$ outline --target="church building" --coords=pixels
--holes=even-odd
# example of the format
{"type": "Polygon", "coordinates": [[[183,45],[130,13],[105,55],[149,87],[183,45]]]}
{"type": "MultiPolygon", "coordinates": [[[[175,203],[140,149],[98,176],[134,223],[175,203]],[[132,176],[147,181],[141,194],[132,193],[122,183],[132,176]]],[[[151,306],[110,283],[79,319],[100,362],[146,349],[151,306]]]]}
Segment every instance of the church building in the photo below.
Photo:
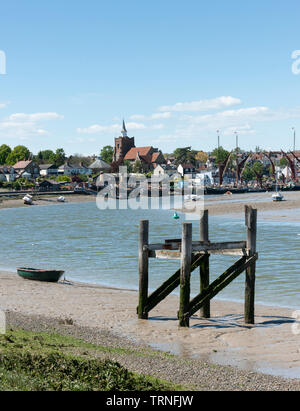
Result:
{"type": "Polygon", "coordinates": [[[134,165],[136,161],[140,161],[142,165],[143,171],[153,171],[155,167],[159,164],[165,164],[166,162],[162,152],[157,149],[151,146],[143,147],[135,147],[135,137],[128,137],[126,128],[125,121],[123,121],[123,127],[121,132],[122,136],[115,138],[114,158],[114,162],[118,162],[120,164],[125,162],[123,161],[129,161],[132,166],[134,165]]]}

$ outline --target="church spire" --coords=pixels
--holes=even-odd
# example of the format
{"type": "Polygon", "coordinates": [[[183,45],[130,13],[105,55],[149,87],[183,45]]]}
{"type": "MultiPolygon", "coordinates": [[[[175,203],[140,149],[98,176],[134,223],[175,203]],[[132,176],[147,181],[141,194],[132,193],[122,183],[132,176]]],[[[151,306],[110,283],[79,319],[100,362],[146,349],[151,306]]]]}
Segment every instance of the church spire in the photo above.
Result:
{"type": "Polygon", "coordinates": [[[123,127],[121,133],[123,137],[127,137],[127,130],[125,125],[125,121],[123,119],[123,127]]]}

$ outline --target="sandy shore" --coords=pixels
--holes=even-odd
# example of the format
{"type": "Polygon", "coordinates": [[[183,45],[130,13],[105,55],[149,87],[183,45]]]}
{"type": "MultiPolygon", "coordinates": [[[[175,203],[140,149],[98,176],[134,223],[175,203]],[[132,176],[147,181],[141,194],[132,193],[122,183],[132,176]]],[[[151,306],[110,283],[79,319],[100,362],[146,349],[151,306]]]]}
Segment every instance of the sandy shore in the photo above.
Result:
{"type": "Polygon", "coordinates": [[[246,326],[243,321],[243,304],[219,301],[212,301],[212,320],[205,320],[195,316],[191,319],[191,329],[179,329],[176,315],[178,308],[178,297],[172,295],[154,310],[149,321],[141,321],[137,319],[136,310],[138,296],[136,291],[122,290],[78,283],[63,283],[55,284],[26,281],[15,274],[0,272],[0,308],[27,316],[43,316],[64,323],[71,319],[74,325],[111,333],[117,337],[130,339],[134,343],[146,345],[156,349],[177,354],[182,358],[189,359],[196,358],[206,362],[234,366],[248,372],[261,372],[272,375],[299,379],[300,390],[300,337],[291,331],[294,323],[292,310],[262,306],[257,306],[255,326],[246,326]]]}
{"type": "Polygon", "coordinates": [[[258,214],[265,219],[297,221],[300,221],[300,192],[283,192],[285,201],[279,202],[272,202],[272,193],[255,193],[247,194],[225,195],[214,197],[206,196],[204,204],[199,202],[186,202],[186,207],[177,211],[189,212],[188,207],[196,206],[198,215],[202,208],[208,209],[211,216],[227,215],[228,216],[241,216],[244,212],[245,205],[250,205],[258,210],[258,214]]]}
{"type": "Polygon", "coordinates": [[[33,206],[29,206],[24,204],[23,198],[12,198],[4,197],[6,198],[0,197],[0,209],[14,208],[27,207],[33,207],[38,206],[49,205],[53,204],[60,205],[67,203],[95,202],[95,196],[84,195],[72,194],[66,196],[66,203],[61,203],[57,201],[58,196],[49,194],[50,195],[40,196],[38,194],[33,196],[34,200],[33,206]]]}

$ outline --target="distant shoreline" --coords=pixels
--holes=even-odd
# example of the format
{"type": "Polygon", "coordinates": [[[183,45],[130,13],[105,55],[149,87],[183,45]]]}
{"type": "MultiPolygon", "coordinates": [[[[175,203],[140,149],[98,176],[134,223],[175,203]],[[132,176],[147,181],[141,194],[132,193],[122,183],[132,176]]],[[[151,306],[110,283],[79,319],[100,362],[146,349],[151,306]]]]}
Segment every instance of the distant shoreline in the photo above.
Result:
{"type": "MultiPolygon", "coordinates": [[[[211,198],[211,196],[205,196],[204,208],[209,210],[209,216],[239,217],[243,217],[245,205],[250,205],[258,210],[259,219],[277,220],[284,221],[300,221],[300,192],[284,192],[285,201],[281,202],[273,202],[270,193],[266,193],[236,194],[231,196],[227,195],[222,195],[211,198]]],[[[61,203],[57,201],[58,195],[50,193],[41,197],[38,193],[34,195],[34,206],[25,205],[22,198],[0,198],[0,209],[8,209],[24,207],[30,207],[50,205],[60,205],[70,203],[79,203],[96,202],[96,196],[79,194],[70,194],[66,196],[66,203],[61,203]]],[[[200,214],[203,204],[198,202],[192,202],[192,206],[196,206],[196,211],[200,214]]],[[[190,213],[189,208],[177,208],[176,211],[186,213],[190,213]]],[[[64,195],[62,191],[61,195],[64,195]]]]}
{"type": "MultiPolygon", "coordinates": [[[[33,208],[36,206],[55,205],[59,205],[70,203],[79,203],[94,202],[96,201],[96,197],[89,195],[73,194],[69,194],[66,198],[65,203],[57,202],[58,195],[51,194],[40,196],[38,193],[33,195],[34,203],[32,206],[25,205],[22,198],[0,198],[0,209],[7,209],[18,208],[22,207],[29,208],[27,207],[33,208]]],[[[64,196],[64,194],[62,191],[61,195],[64,196]]]]}
{"type": "MultiPolygon", "coordinates": [[[[212,199],[209,196],[205,197],[204,208],[209,210],[209,215],[212,216],[243,216],[245,206],[249,205],[258,210],[258,217],[265,219],[285,221],[300,221],[300,192],[286,192],[284,195],[285,201],[279,202],[272,202],[272,193],[259,193],[228,195],[221,195],[212,199]]],[[[203,208],[203,204],[195,201],[196,208],[199,212],[203,208]]],[[[189,213],[189,208],[183,208],[175,210],[180,212],[189,213]]]]}

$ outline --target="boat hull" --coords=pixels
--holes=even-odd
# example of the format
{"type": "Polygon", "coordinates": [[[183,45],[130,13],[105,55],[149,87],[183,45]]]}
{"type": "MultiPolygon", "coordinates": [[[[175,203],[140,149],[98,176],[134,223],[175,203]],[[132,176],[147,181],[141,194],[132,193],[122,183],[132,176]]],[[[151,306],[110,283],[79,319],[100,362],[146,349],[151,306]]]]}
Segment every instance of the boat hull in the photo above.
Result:
{"type": "Polygon", "coordinates": [[[58,282],[64,273],[64,271],[50,270],[41,270],[26,268],[19,268],[18,267],[17,272],[19,276],[25,279],[36,281],[47,282],[54,282],[52,283],[58,282]]]}

